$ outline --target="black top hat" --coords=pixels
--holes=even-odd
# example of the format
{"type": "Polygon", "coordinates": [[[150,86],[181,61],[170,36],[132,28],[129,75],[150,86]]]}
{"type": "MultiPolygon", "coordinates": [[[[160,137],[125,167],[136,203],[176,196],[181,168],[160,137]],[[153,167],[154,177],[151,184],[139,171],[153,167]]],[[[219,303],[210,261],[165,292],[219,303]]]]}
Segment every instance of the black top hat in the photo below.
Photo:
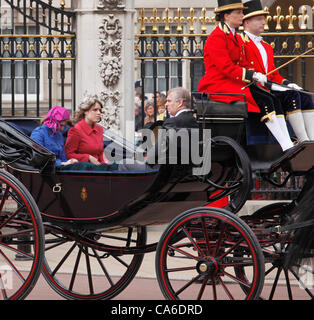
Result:
{"type": "Polygon", "coordinates": [[[243,21],[244,20],[255,16],[264,15],[268,15],[269,13],[269,11],[267,10],[263,10],[262,5],[260,0],[252,0],[245,3],[243,4],[248,8],[243,11],[244,15],[243,21]]]}
{"type": "Polygon", "coordinates": [[[218,8],[215,8],[214,13],[218,13],[230,10],[242,9],[247,9],[240,0],[218,0],[218,8]]]}

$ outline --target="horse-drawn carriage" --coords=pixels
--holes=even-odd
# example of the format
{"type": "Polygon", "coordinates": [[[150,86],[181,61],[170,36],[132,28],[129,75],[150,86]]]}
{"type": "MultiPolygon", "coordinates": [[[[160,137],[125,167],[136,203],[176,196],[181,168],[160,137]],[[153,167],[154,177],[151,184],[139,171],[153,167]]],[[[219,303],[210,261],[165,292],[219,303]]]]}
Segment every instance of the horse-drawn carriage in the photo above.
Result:
{"type": "MultiPolygon", "coordinates": [[[[283,154],[276,154],[276,145],[249,146],[242,140],[247,116],[245,102],[232,105],[232,114],[224,112],[226,105],[211,101],[207,97],[195,95],[195,107],[200,128],[212,128],[211,155],[211,170],[207,175],[197,176],[192,173],[193,166],[184,164],[163,164],[157,169],[137,171],[110,171],[106,172],[80,171],[55,171],[54,155],[5,121],[0,121],[0,156],[3,166],[0,173],[1,186],[0,195],[0,246],[1,268],[0,286],[3,299],[24,299],[35,285],[41,271],[51,287],[65,298],[87,300],[112,298],[119,294],[137,274],[145,253],[156,251],[156,276],[166,299],[257,299],[261,297],[265,276],[277,270],[269,297],[273,298],[281,273],[284,274],[289,296],[293,297],[293,286],[288,278],[291,272],[312,299],[313,294],[298,272],[302,266],[296,266],[296,261],[287,259],[290,246],[294,246],[295,230],[309,230],[314,221],[295,221],[295,208],[306,196],[306,191],[312,186],[314,142],[304,143],[283,154]],[[298,175],[306,176],[306,182],[297,200],[287,203],[278,203],[262,208],[252,215],[242,217],[236,216],[250,195],[253,174],[257,174],[278,186],[271,178],[271,174],[277,171],[289,172],[289,176],[298,175]],[[159,241],[147,244],[146,227],[158,224],[168,224],[159,241]],[[228,205],[223,209],[210,207],[210,203],[228,197],[228,205]]],[[[311,250],[306,248],[301,258],[311,258],[311,250]]],[[[118,148],[114,135],[110,135],[111,143],[118,148]]]]}

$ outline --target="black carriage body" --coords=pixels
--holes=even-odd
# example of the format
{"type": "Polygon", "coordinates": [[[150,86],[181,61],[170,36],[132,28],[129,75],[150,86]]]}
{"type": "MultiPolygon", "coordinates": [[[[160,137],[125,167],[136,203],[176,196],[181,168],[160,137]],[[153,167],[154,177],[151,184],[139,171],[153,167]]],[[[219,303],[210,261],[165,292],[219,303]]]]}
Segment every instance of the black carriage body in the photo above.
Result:
{"type": "Polygon", "coordinates": [[[178,169],[173,166],[166,166],[158,170],[125,173],[121,172],[92,173],[80,172],[60,172],[52,175],[29,172],[9,167],[7,169],[22,182],[33,196],[43,216],[50,219],[66,222],[102,223],[105,227],[118,226],[143,226],[153,224],[167,223],[184,210],[204,205],[209,202],[208,185],[202,182],[194,176],[190,175],[191,171],[188,167],[178,169]]]}
{"type": "MultiPolygon", "coordinates": [[[[209,198],[217,191],[216,186],[210,185],[204,178],[193,175],[193,167],[189,165],[161,165],[159,169],[139,171],[113,171],[103,172],[81,171],[55,171],[51,165],[47,166],[44,160],[42,166],[32,167],[32,164],[21,166],[20,162],[32,162],[28,155],[35,150],[44,151],[44,155],[48,160],[53,156],[49,150],[44,149],[26,135],[4,121],[0,121],[0,131],[5,137],[1,143],[3,151],[1,155],[9,172],[18,178],[27,188],[35,200],[43,216],[48,219],[64,223],[71,222],[89,224],[91,228],[100,223],[102,227],[139,226],[167,223],[180,213],[191,208],[203,206],[211,202],[209,198]],[[18,154],[14,162],[10,157],[10,149],[6,144],[5,140],[7,136],[12,140],[12,146],[15,142],[25,146],[17,150],[18,154]]],[[[229,178],[233,176],[234,159],[232,150],[225,145],[223,152],[220,152],[221,146],[217,146],[213,151],[214,156],[212,165],[214,169],[210,179],[217,185],[222,184],[229,178]]],[[[222,196],[228,196],[228,190],[222,196]]]]}

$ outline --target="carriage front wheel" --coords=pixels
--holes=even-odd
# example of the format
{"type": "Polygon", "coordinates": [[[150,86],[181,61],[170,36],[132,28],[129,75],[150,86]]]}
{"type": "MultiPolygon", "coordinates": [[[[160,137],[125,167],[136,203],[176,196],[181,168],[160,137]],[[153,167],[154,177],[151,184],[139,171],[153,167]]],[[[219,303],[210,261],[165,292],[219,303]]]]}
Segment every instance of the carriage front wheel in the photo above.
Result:
{"type": "Polygon", "coordinates": [[[7,300],[23,299],[29,294],[37,281],[41,271],[44,254],[44,236],[43,227],[39,210],[34,200],[22,183],[6,171],[0,170],[0,270],[0,298],[7,300]]]}
{"type": "Polygon", "coordinates": [[[158,281],[163,294],[168,299],[210,300],[241,299],[257,299],[264,285],[264,259],[260,245],[251,229],[239,218],[233,214],[223,209],[213,208],[197,208],[188,211],[175,218],[165,230],[158,244],[156,255],[156,272],[158,281]],[[235,270],[240,266],[246,269],[246,277],[237,277],[235,270]]]}
{"type": "Polygon", "coordinates": [[[131,227],[106,231],[100,230],[71,230],[65,227],[61,228],[56,225],[46,225],[45,257],[43,265],[43,274],[49,285],[59,294],[67,299],[90,300],[111,299],[124,290],[136,275],[143,261],[144,253],[132,253],[136,248],[140,248],[146,244],[146,227],[131,227]],[[116,247],[117,251],[110,251],[106,250],[106,245],[116,247]],[[125,250],[129,251],[129,254],[122,254],[125,250]]]}

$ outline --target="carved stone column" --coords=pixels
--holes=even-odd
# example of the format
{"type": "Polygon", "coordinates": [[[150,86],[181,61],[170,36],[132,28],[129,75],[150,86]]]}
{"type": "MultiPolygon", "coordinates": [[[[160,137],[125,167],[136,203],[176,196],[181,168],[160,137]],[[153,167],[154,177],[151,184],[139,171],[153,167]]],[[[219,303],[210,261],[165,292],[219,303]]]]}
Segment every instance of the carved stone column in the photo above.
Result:
{"type": "Polygon", "coordinates": [[[129,139],[134,139],[134,71],[134,0],[98,0],[86,1],[78,0],[76,5],[77,15],[77,37],[78,43],[77,82],[78,94],[77,99],[78,103],[86,94],[97,94],[104,104],[104,114],[102,120],[104,126],[122,134],[129,139]]]}

